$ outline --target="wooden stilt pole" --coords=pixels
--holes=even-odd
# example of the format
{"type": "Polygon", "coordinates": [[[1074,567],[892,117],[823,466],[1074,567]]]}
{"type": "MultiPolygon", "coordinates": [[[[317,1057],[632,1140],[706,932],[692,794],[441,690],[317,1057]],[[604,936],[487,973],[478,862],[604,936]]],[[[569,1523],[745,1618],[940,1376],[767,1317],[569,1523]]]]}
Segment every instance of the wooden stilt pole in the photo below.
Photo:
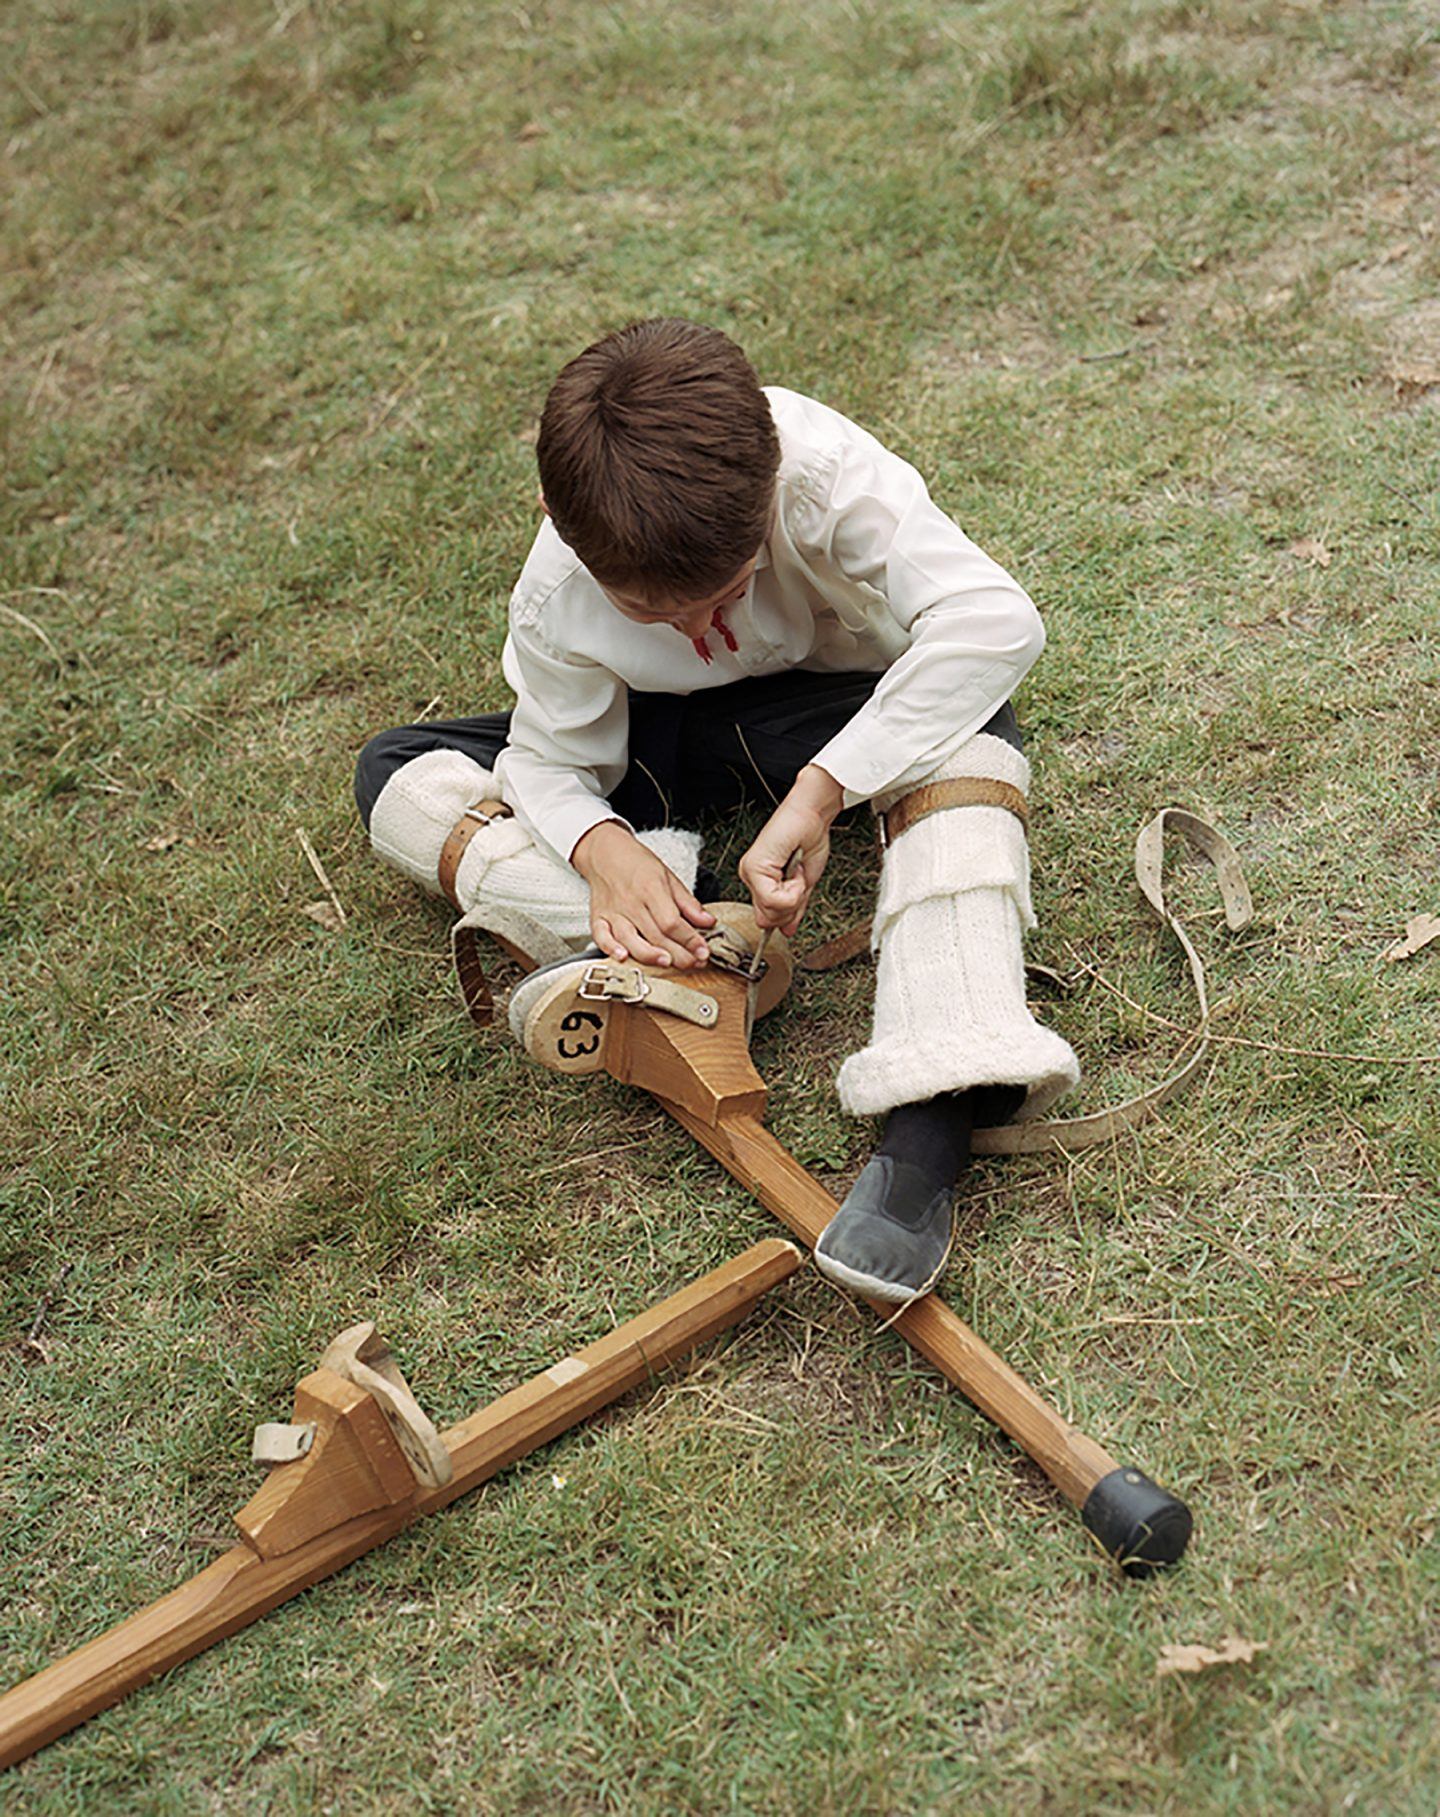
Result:
{"type": "MultiPolygon", "coordinates": [[[[1121,1467],[1100,1445],[1079,1431],[980,1339],[938,1296],[932,1293],[913,1303],[897,1316],[895,1307],[876,1301],[866,1302],[1039,1464],[1067,1501],[1082,1508],[1097,1483],[1121,1467]]],[[[668,1111],[771,1211],[811,1248],[839,1207],[837,1202],[754,1118],[744,1116],[707,1126],[683,1109],[667,1104],[668,1111]]]]}
{"type": "MultiPolygon", "coordinates": [[[[1073,1426],[932,1292],[900,1311],[877,1301],[866,1302],[1039,1465],[1062,1495],[1079,1510],[1085,1527],[1128,1576],[1143,1577],[1179,1561],[1191,1537],[1193,1519],[1185,1503],[1135,1468],[1120,1465],[1103,1447],[1073,1426]]],[[[662,1098],[665,1108],[774,1214],[812,1248],[839,1205],[751,1114],[724,1115],[712,1123],[662,1098]]]]}
{"type": "Polygon", "coordinates": [[[635,1387],[740,1319],[761,1296],[800,1267],[801,1253],[783,1239],[768,1239],[480,1410],[441,1436],[452,1466],[451,1480],[433,1488],[418,1483],[368,1393],[322,1366],[297,1390],[297,1414],[317,1424],[312,1453],[277,1467],[253,1501],[236,1517],[248,1538],[172,1593],[0,1697],[0,1770],[24,1758],[163,1672],[206,1649],[380,1544],[412,1522],[446,1505],[635,1387]]]}
{"type": "MultiPolygon", "coordinates": [[[[680,975],[674,982],[705,991],[717,1005],[714,1021],[706,1029],[639,1004],[614,1005],[600,1057],[612,1076],[645,1089],[800,1238],[812,1248],[839,1205],[763,1126],[765,1087],[747,1052],[750,1028],[745,980],[714,968],[680,975]]],[[[1129,1576],[1145,1576],[1180,1559],[1189,1541],[1193,1521],[1186,1504],[1135,1469],[1121,1465],[1100,1445],[1079,1431],[995,1353],[938,1297],[930,1293],[901,1311],[873,1301],[874,1309],[1038,1463],[1063,1496],[1080,1510],[1084,1525],[1129,1576]]]]}

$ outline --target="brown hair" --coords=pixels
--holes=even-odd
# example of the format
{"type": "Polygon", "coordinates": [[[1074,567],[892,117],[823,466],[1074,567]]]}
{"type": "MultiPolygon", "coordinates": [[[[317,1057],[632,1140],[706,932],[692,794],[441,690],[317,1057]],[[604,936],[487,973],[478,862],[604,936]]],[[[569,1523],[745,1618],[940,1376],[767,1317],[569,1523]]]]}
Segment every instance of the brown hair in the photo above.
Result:
{"type": "Polygon", "coordinates": [[[724,586],[759,548],[769,528],[780,449],[774,421],[753,369],[738,346],[720,331],[674,317],[634,323],[605,337],[565,365],[549,392],[536,445],[542,490],[556,529],[599,582],[653,596],[700,600],[724,586]]]}

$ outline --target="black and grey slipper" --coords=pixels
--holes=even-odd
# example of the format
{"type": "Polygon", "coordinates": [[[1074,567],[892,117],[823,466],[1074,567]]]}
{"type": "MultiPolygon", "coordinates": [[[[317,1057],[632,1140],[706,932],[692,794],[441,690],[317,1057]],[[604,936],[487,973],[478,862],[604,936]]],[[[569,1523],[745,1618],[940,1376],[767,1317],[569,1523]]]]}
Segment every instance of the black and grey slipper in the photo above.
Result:
{"type": "Polygon", "coordinates": [[[902,1306],[921,1296],[935,1284],[949,1254],[953,1231],[952,1188],[938,1187],[932,1174],[888,1154],[877,1154],[867,1163],[837,1213],[823,1232],[814,1251],[816,1266],[828,1278],[866,1296],[902,1306]]]}

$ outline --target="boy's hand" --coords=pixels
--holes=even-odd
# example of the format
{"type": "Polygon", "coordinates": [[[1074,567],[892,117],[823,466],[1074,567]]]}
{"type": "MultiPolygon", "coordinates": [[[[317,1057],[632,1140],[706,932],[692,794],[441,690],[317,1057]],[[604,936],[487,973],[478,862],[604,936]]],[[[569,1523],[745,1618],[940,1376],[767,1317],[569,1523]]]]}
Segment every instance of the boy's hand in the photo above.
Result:
{"type": "Polygon", "coordinates": [[[570,861],[590,885],[590,928],[595,942],[611,958],[686,969],[708,962],[709,948],[699,930],[713,927],[716,921],[672,871],[618,822],[602,822],[584,835],[573,850],[570,861]]]}
{"type": "Polygon", "coordinates": [[[794,934],[829,858],[829,827],[843,804],[843,790],[827,772],[808,764],[738,865],[739,873],[751,895],[760,928],[780,927],[787,937],[794,934]],[[788,862],[798,848],[801,854],[798,868],[788,881],[784,878],[788,862]]]}

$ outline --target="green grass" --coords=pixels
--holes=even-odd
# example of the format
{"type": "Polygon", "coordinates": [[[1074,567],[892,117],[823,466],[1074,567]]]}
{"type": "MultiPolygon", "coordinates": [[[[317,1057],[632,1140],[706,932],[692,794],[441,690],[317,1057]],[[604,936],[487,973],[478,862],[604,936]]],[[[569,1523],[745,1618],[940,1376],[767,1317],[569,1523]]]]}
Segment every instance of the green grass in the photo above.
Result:
{"type": "MultiPolygon", "coordinates": [[[[1189,1012],[1180,964],[1130,884],[1133,832],[1167,800],[1212,816],[1243,851],[1259,911],[1246,935],[1226,937],[1203,869],[1174,871],[1234,1037],[1200,1087],[1115,1149],[977,1168],[946,1296],[1087,1431],[1189,1497],[1199,1529],[1183,1570],[1143,1589],[1117,1580],[1035,1468],[873,1322],[807,1272],[707,1355],[37,1757],[4,1784],[6,1810],[1433,1812],[1439,1802],[1435,1251],[1440,1227],[1438,1068],[1440,948],[1390,967],[1379,956],[1413,913],[1440,910],[1437,399],[1393,377],[1436,357],[1440,231],[1435,28],[1425,8],[1348,0],[1112,0],[1092,6],[651,4],[40,0],[0,20],[4,270],[0,270],[0,930],[6,986],[0,1021],[0,1684],[18,1679],[200,1568],[253,1486],[246,1445],[338,1328],[375,1316],[436,1419],[448,1422],[767,1232],[767,1216],[639,1096],[538,1072],[456,1014],[442,914],[371,860],[348,798],[353,752],[386,724],[498,706],[504,602],[535,527],[532,433],[548,377],[597,332],[645,312],[688,313],[736,333],[763,374],[844,408],[922,466],[943,503],[1036,594],[1051,643],[1021,702],[1036,765],[1037,956],[1078,979],[1049,1013],[1084,1057],[1083,1110],[1161,1077],[1189,1012]],[[1187,1681],[1154,1677],[1160,1647],[1231,1633],[1267,1643],[1255,1662],[1187,1681]],[[339,935],[306,918],[306,828],[350,912],[339,935]]],[[[863,966],[804,982],[756,1045],[779,1137],[838,1189],[862,1162],[871,1132],[841,1117],[829,1081],[866,1024],[863,966]]],[[[863,914],[873,863],[863,828],[841,841],[816,935],[863,914]]],[[[711,846],[733,868],[747,829],[720,827],[711,846]]]]}

